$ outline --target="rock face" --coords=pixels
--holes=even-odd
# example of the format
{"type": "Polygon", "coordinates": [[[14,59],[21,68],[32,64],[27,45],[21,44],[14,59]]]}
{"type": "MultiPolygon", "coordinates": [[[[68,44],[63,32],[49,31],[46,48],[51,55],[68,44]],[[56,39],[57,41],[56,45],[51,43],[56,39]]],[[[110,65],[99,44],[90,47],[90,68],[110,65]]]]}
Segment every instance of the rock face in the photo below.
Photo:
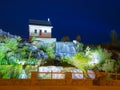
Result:
{"type": "MultiPolygon", "coordinates": [[[[56,42],[55,44],[51,44],[53,45],[49,47],[52,47],[54,50],[54,54],[56,58],[56,59],[60,59],[65,56],[67,56],[71,57],[75,55],[76,53],[76,49],[73,42],[56,42]]],[[[45,48],[48,46],[44,43],[42,42],[37,42],[37,46],[38,45],[37,47],[34,43],[33,45],[27,42],[24,42],[23,45],[29,47],[29,51],[31,51],[35,53],[31,55],[34,55],[32,56],[38,59],[42,58],[43,59],[47,59],[48,57],[48,55],[43,51],[37,48],[39,46],[45,48]]]]}
{"type": "Polygon", "coordinates": [[[73,42],[56,42],[55,51],[55,55],[58,59],[59,58],[66,56],[72,57],[73,56],[76,54],[76,50],[74,46],[73,42]]]}
{"type": "Polygon", "coordinates": [[[32,56],[38,59],[38,60],[42,58],[43,59],[47,59],[48,57],[48,56],[44,51],[39,49],[35,46],[29,43],[25,42],[24,45],[25,46],[29,47],[29,51],[33,52],[32,53],[32,56]]]}

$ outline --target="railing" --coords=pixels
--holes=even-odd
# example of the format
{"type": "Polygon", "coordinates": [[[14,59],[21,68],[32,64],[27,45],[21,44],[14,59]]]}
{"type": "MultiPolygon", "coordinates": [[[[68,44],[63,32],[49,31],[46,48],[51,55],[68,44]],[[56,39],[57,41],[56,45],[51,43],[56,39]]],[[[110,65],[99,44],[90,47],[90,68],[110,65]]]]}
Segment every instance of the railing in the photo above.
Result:
{"type": "Polygon", "coordinates": [[[31,85],[36,86],[60,86],[60,85],[64,86],[68,85],[77,86],[87,86],[87,87],[91,86],[89,87],[94,86],[119,86],[120,88],[120,82],[119,77],[120,79],[120,74],[114,73],[106,73],[102,72],[92,73],[83,73],[73,72],[75,73],[67,72],[63,73],[59,72],[32,72],[31,77],[31,79],[0,79],[0,86],[9,86],[14,85],[12,86],[16,85],[15,86],[19,85],[20,86],[25,86],[23,85],[27,86],[31,85]],[[79,75],[85,74],[83,75],[91,74],[93,75],[94,74],[96,78],[72,78],[72,74],[73,75],[75,74],[81,74],[79,75]],[[43,78],[39,76],[42,75],[44,76],[45,74],[49,76],[48,78],[43,78]],[[62,76],[62,78],[58,78],[54,77],[54,75],[58,75],[62,76]]]}
{"type": "Polygon", "coordinates": [[[59,80],[63,80],[61,82],[62,85],[72,85],[87,86],[120,86],[120,74],[116,73],[111,73],[99,72],[91,73],[93,72],[89,73],[75,72],[71,72],[73,73],[69,72],[64,73],[58,72],[42,72],[38,73],[34,72],[32,74],[32,78],[30,78],[36,80],[36,79],[41,80],[46,79],[47,82],[48,79],[52,81],[53,81],[57,80],[56,82],[56,84],[58,80],[59,83],[59,80]],[[73,76],[74,74],[78,74],[82,75],[83,74],[85,76],[89,74],[94,75],[95,75],[95,78],[87,78],[89,77],[85,78],[87,77],[79,78],[72,78],[72,74],[73,76]],[[37,75],[39,74],[50,74],[51,76],[51,78],[38,78],[40,79],[38,79],[37,75]],[[64,74],[64,78],[53,78],[54,73],[55,74],[64,74]]]}
{"type": "MultiPolygon", "coordinates": [[[[37,73],[39,72],[33,72],[32,75],[31,79],[33,84],[41,86],[42,84],[42,86],[49,85],[51,86],[56,85],[56,86],[59,85],[75,85],[73,86],[79,85],[83,86],[87,85],[88,86],[92,86],[92,85],[93,80],[91,79],[72,79],[72,73],[70,72],[63,73],[59,72],[43,72],[37,73]],[[45,74],[47,74],[51,77],[47,78],[40,78],[38,77],[40,73],[40,75],[45,74]],[[55,77],[53,76],[57,74],[64,76],[61,78],[53,78],[55,77]]],[[[75,73],[73,74],[77,74],[79,73],[75,73]]],[[[80,73],[78,74],[83,74],[81,73],[80,73]]]]}

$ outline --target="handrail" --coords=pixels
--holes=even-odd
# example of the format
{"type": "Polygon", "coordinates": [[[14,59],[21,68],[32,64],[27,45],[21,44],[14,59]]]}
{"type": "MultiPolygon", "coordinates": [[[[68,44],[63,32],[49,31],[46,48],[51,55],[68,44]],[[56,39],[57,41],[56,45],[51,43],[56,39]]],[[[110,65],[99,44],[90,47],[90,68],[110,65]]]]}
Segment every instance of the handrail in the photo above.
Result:
{"type": "MultiPolygon", "coordinates": [[[[118,76],[120,76],[120,73],[113,73],[99,72],[83,72],[85,73],[81,72],[68,72],[72,74],[70,75],[72,76],[74,74],[84,74],[82,75],[90,74],[94,74],[96,78],[94,79],[98,78],[103,77],[107,78],[108,75],[112,75],[115,76],[115,80],[118,80],[118,76]]],[[[66,74],[67,72],[32,72],[32,74],[34,77],[36,73],[36,77],[37,75],[38,74],[48,74],[52,75],[57,74],[64,74],[66,77],[66,74]],[[33,74],[34,74],[34,75],[33,75],[33,74]]],[[[31,78],[32,78],[32,77],[31,76],[31,78]]],[[[84,78],[83,77],[83,79],[84,79],[84,78]]]]}

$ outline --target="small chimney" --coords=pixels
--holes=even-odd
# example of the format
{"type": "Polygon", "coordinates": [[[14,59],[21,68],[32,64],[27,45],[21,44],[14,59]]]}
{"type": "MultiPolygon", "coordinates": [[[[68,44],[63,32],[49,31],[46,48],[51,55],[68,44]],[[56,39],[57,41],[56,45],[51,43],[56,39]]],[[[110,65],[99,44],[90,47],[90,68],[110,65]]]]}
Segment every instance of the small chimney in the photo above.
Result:
{"type": "Polygon", "coordinates": [[[48,22],[50,22],[50,18],[48,18],[48,22]]]}

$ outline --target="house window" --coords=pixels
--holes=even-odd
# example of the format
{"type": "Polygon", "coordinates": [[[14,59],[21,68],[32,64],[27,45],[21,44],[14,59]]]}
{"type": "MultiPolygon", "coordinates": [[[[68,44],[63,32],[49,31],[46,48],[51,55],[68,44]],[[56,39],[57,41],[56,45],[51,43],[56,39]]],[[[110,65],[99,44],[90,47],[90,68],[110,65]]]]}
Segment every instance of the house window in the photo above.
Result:
{"type": "Polygon", "coordinates": [[[47,33],[47,30],[44,30],[44,33],[47,33]]]}
{"type": "Polygon", "coordinates": [[[36,30],[35,28],[34,33],[37,34],[37,29],[36,30]]]}

